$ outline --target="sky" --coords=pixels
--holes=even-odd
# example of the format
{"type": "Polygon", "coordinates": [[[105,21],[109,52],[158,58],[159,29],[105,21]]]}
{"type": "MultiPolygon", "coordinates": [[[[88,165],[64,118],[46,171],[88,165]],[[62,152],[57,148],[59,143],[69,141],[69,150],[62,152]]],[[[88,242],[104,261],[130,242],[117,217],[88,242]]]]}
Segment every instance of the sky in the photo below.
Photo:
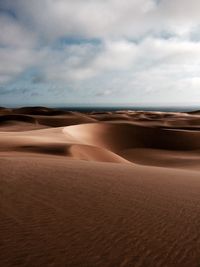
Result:
{"type": "Polygon", "coordinates": [[[169,105],[200,105],[200,0],[66,0],[0,0],[0,106],[44,105],[49,106],[93,106],[134,105],[138,106],[169,105]]]}

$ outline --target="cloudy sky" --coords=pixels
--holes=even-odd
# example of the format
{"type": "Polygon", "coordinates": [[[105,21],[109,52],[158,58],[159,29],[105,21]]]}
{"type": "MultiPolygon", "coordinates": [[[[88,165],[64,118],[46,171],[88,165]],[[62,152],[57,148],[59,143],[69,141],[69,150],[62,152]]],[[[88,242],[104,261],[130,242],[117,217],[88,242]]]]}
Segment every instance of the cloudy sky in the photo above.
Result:
{"type": "Polygon", "coordinates": [[[124,105],[128,104],[137,105],[185,105],[200,104],[200,0],[66,0],[0,0],[0,106],[36,105],[48,105],[52,106],[75,105],[124,105]]]}

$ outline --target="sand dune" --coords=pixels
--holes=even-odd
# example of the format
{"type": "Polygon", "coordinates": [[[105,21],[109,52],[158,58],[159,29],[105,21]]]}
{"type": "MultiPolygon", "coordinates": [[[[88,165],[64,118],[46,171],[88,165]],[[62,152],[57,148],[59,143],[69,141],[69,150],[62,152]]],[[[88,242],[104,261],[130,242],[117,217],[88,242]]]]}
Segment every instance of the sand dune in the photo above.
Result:
{"type": "Polygon", "coordinates": [[[70,114],[58,116],[52,116],[54,117],[48,116],[35,116],[39,124],[48,126],[53,127],[58,127],[72,125],[82,124],[87,123],[91,123],[96,122],[96,120],[87,116],[83,114],[73,112],[75,113],[71,114],[70,114]]]}
{"type": "Polygon", "coordinates": [[[199,112],[183,113],[150,112],[138,111],[99,112],[84,113],[38,107],[13,109],[0,108],[0,249],[0,266],[66,266],[109,267],[113,266],[160,267],[197,267],[200,262],[200,214],[200,117],[199,112]]]}
{"type": "Polygon", "coordinates": [[[38,107],[27,107],[17,108],[12,110],[12,113],[16,114],[20,114],[37,115],[42,115],[49,116],[60,115],[65,114],[65,112],[61,110],[54,109],[45,107],[40,107],[40,106],[38,107]]]}
{"type": "Polygon", "coordinates": [[[90,161],[111,162],[120,163],[128,163],[125,159],[110,151],[106,149],[98,147],[88,145],[84,145],[74,144],[76,145],[71,145],[69,151],[70,151],[70,155],[72,158],[90,161]]]}
{"type": "Polygon", "coordinates": [[[34,157],[30,155],[4,154],[1,158],[0,164],[1,180],[1,246],[0,261],[3,266],[147,266],[175,266],[179,267],[198,266],[200,251],[199,229],[200,218],[199,214],[200,188],[199,172],[192,172],[159,168],[133,166],[129,164],[93,163],[66,160],[62,157],[34,157]]]}
{"type": "Polygon", "coordinates": [[[114,151],[120,151],[124,149],[132,148],[137,147],[141,147],[174,150],[185,150],[200,149],[200,132],[196,131],[192,131],[173,129],[164,129],[152,127],[147,127],[135,125],[127,123],[119,123],[103,123],[78,125],[74,126],[66,127],[63,131],[70,134],[74,137],[83,142],[101,147],[102,146],[110,149],[114,151]]]}
{"type": "Polygon", "coordinates": [[[32,123],[36,123],[36,121],[33,117],[29,116],[21,115],[15,115],[11,114],[13,115],[9,114],[11,115],[4,115],[0,116],[0,124],[8,123],[10,121],[25,122],[32,123]]]}

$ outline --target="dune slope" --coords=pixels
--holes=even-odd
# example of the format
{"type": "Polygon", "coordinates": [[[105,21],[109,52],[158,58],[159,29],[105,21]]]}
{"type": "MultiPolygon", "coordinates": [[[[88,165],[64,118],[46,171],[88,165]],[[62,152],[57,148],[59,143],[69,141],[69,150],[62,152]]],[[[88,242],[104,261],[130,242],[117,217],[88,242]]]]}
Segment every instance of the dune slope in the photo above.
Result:
{"type": "Polygon", "coordinates": [[[58,157],[34,157],[26,154],[22,156],[4,154],[4,157],[0,159],[1,217],[0,227],[1,231],[0,261],[3,266],[147,266],[174,266],[181,267],[192,266],[196,267],[199,263],[200,247],[200,216],[199,212],[200,206],[200,181],[198,172],[135,166],[125,164],[101,163],[89,163],[81,161],[73,161],[58,157]]]}

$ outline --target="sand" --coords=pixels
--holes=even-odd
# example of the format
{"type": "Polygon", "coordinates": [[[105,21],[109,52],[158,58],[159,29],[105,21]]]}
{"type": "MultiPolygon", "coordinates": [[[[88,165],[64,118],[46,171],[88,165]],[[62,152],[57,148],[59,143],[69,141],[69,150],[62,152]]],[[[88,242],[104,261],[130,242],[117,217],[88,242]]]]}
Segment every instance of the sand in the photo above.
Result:
{"type": "Polygon", "coordinates": [[[142,112],[129,111],[93,113],[67,112],[38,107],[32,108],[10,109],[0,108],[0,266],[81,266],[92,267],[98,266],[175,267],[200,266],[200,112],[184,113],[142,112]]]}

